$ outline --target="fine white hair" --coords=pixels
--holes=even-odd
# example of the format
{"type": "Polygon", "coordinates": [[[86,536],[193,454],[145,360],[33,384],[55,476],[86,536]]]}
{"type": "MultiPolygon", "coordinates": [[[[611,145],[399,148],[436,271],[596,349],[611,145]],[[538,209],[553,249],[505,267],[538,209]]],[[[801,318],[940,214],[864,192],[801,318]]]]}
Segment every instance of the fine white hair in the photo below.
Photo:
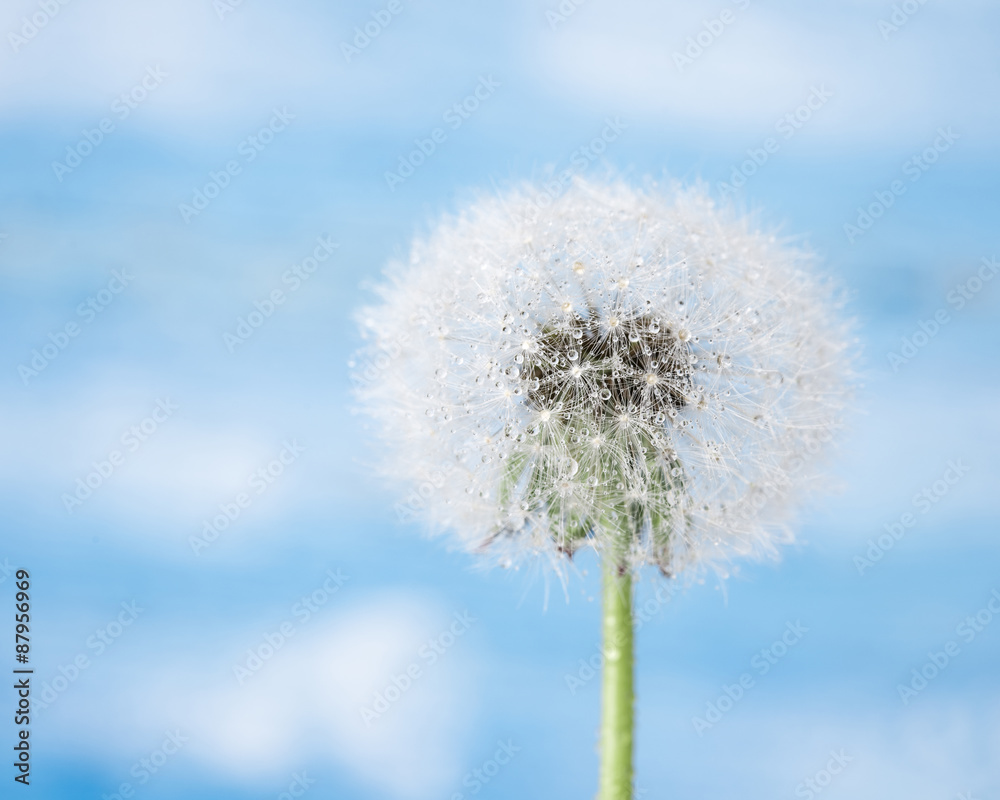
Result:
{"type": "Polygon", "coordinates": [[[592,547],[632,570],[648,564],[671,576],[696,563],[724,567],[734,557],[773,553],[776,544],[792,538],[786,523],[790,502],[821,481],[813,466],[838,428],[851,394],[851,335],[833,288],[815,274],[812,255],[755,229],[748,219],[718,208],[702,189],[577,180],[554,200],[529,183],[477,202],[414,243],[408,263],[391,265],[379,302],[359,314],[366,345],[353,361],[359,404],[376,422],[385,445],[384,469],[408,487],[400,509],[420,515],[431,530],[449,532],[461,546],[507,566],[541,556],[557,567],[581,547],[592,547]]]}

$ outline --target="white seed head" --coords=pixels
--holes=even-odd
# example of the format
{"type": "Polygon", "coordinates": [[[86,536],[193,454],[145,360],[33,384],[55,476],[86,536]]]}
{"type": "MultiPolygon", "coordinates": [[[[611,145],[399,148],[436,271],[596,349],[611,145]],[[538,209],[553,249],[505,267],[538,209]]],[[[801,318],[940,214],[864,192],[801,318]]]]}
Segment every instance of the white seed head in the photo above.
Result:
{"type": "Polygon", "coordinates": [[[386,470],[420,492],[418,510],[434,530],[450,531],[461,545],[508,566],[542,554],[556,565],[582,547],[593,547],[633,569],[651,563],[670,576],[697,562],[722,565],[735,556],[764,554],[791,537],[783,524],[790,501],[817,480],[812,467],[838,427],[851,394],[851,338],[829,285],[812,274],[809,256],[751,228],[746,220],[719,211],[701,190],[636,190],[624,184],[576,181],[563,196],[540,208],[531,185],[480,201],[414,244],[409,265],[394,265],[377,306],[362,310],[362,334],[370,342],[355,362],[382,366],[358,376],[360,405],[377,421],[387,447],[386,470]]]}

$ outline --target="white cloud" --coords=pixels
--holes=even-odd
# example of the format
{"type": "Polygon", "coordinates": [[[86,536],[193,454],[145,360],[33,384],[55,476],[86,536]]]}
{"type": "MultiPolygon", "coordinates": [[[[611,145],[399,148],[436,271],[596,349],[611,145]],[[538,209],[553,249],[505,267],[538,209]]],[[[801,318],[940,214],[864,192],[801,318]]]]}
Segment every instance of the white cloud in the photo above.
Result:
{"type": "MultiPolygon", "coordinates": [[[[295,633],[240,686],[232,666],[248,662],[247,649],[258,650],[282,621],[243,630],[200,650],[197,658],[187,659],[147,651],[143,658],[110,664],[110,656],[90,668],[87,683],[72,687],[46,712],[67,756],[85,755],[114,771],[144,755],[169,730],[178,729],[191,740],[180,755],[189,770],[194,760],[223,781],[259,787],[274,784],[278,789],[294,770],[332,766],[389,796],[406,800],[443,795],[461,774],[462,737],[469,727],[474,688],[470,670],[473,652],[461,637],[433,664],[421,656],[421,645],[449,628],[451,617],[420,595],[386,594],[329,617],[306,620],[289,615],[295,633]],[[421,673],[384,714],[367,726],[360,712],[414,662],[421,673]]],[[[128,780],[127,765],[120,778],[128,780]]],[[[342,592],[353,591],[349,581],[342,592]]]]}
{"type": "MultiPolygon", "coordinates": [[[[10,112],[94,109],[106,111],[114,97],[140,80],[149,65],[159,65],[168,74],[164,84],[140,108],[161,120],[168,118],[212,124],[240,109],[263,113],[281,85],[295,87],[323,77],[310,64],[312,34],[302,19],[298,20],[299,48],[274,48],[274,39],[290,35],[289,27],[296,22],[295,12],[269,10],[266,6],[247,8],[221,22],[209,2],[194,0],[136,5],[122,0],[100,0],[89,3],[70,3],[16,53],[4,42],[1,57],[6,64],[0,78],[0,108],[10,112]]],[[[23,2],[9,8],[0,20],[0,31],[19,31],[22,15],[35,9],[35,3],[23,2]]]]}
{"type": "Polygon", "coordinates": [[[534,50],[547,80],[572,94],[577,103],[602,104],[633,120],[664,120],[714,134],[747,127],[767,132],[778,118],[801,105],[812,84],[825,84],[835,92],[835,99],[810,122],[810,130],[827,137],[882,141],[898,139],[901,130],[928,133],[938,124],[996,124],[997,113],[984,105],[970,114],[970,100],[998,84],[997,72],[972,41],[983,35],[976,27],[978,3],[955,4],[924,12],[928,25],[915,25],[887,43],[877,31],[877,20],[891,9],[874,6],[788,13],[751,3],[744,11],[731,2],[715,5],[651,4],[643,0],[586,7],[553,31],[538,30],[534,50]],[[701,34],[707,43],[706,21],[720,32],[698,55],[697,42],[692,63],[678,67],[673,53],[684,54],[688,40],[701,34]],[[942,29],[968,43],[946,60],[929,60],[927,53],[943,46],[942,29]],[[724,8],[733,14],[729,25],[712,22],[724,8]],[[966,76],[975,73],[979,86],[970,85],[966,76]],[[928,119],[929,105],[940,115],[928,119]]]}
{"type": "MultiPolygon", "coordinates": [[[[982,135],[995,131],[999,115],[995,104],[979,102],[999,89],[997,67],[991,60],[991,9],[977,0],[924,6],[905,27],[886,42],[876,22],[892,12],[889,4],[855,3],[820,9],[720,3],[714,6],[651,3],[645,0],[585,5],[553,31],[543,13],[557,2],[526,2],[514,27],[493,26],[487,38],[469,36],[469,20],[443,7],[408,7],[350,64],[340,48],[369,17],[364,9],[327,10],[246,2],[221,21],[208,1],[192,0],[138,5],[121,0],[72,1],[16,54],[7,42],[0,43],[0,109],[9,120],[36,114],[103,114],[113,97],[139,80],[148,66],[158,64],[170,75],[131,122],[168,135],[198,139],[241,138],[255,131],[274,105],[288,105],[303,125],[369,121],[412,126],[414,117],[425,119],[436,86],[445,97],[488,65],[503,75],[504,84],[529,83],[549,101],[712,133],[735,129],[763,130],[802,102],[812,83],[828,83],[837,95],[809,127],[829,140],[895,142],[903,131],[924,134],[948,123],[982,135]],[[679,72],[673,56],[725,9],[734,19],[691,65],[679,72]]],[[[0,10],[0,33],[18,31],[23,16],[38,7],[30,0],[20,0],[0,10]]]]}
{"type": "MultiPolygon", "coordinates": [[[[188,537],[202,533],[203,522],[221,514],[220,503],[236,516],[212,546],[210,553],[247,554],[246,548],[234,552],[232,545],[246,531],[265,529],[278,538],[287,531],[273,522],[303,504],[303,486],[319,484],[322,476],[309,477],[319,464],[326,475],[322,454],[326,423],[321,419],[288,421],[261,410],[288,401],[258,390],[252,401],[234,404],[231,392],[240,393],[240,388],[225,388],[221,397],[192,390],[189,381],[165,381],[141,371],[100,375],[91,369],[86,385],[72,378],[70,392],[53,391],[53,384],[67,386],[60,377],[47,375],[17,398],[15,392],[2,408],[3,434],[0,438],[0,477],[9,496],[35,496],[38,507],[63,529],[99,520],[109,535],[132,548],[155,550],[158,554],[184,561],[194,558],[188,537]],[[245,495],[249,502],[240,509],[237,495],[245,495]],[[176,391],[163,391],[164,385],[173,385],[176,391]]],[[[77,369],[57,359],[47,369],[53,371],[77,369]]],[[[323,500],[318,488],[312,489],[309,500],[323,500]]],[[[72,359],[76,354],[64,353],[60,359],[72,359]]]]}
{"type": "MultiPolygon", "coordinates": [[[[891,683],[882,697],[843,685],[800,694],[778,689],[771,696],[756,695],[769,690],[753,688],[701,738],[694,732],[691,719],[678,712],[677,698],[708,698],[719,692],[719,687],[661,675],[644,694],[646,737],[659,741],[660,750],[683,757],[688,780],[702,774],[701,789],[730,786],[734,775],[743,775],[752,796],[847,798],[870,800],[888,797],[954,798],[962,791],[984,798],[995,785],[995,772],[990,756],[998,744],[997,721],[1000,716],[1000,695],[981,692],[978,687],[928,690],[906,708],[900,704],[891,683]],[[838,774],[821,776],[822,791],[809,796],[807,780],[826,768],[833,750],[851,759],[838,774]]],[[[676,779],[675,760],[647,762],[644,769],[640,759],[639,784],[649,787],[661,780],[676,779]]],[[[703,704],[695,713],[705,713],[703,704]]]]}

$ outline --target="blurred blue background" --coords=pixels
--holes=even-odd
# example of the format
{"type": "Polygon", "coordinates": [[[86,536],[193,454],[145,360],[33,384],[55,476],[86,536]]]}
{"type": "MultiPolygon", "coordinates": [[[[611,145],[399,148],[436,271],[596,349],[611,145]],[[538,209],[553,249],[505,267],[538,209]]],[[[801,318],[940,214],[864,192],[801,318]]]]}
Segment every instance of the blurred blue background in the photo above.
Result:
{"type": "MultiPolygon", "coordinates": [[[[773,228],[805,240],[849,291],[866,357],[856,415],[829,469],[842,491],[800,515],[798,544],[777,564],[747,564],[722,587],[711,577],[664,600],[652,578],[639,586],[637,792],[643,797],[1000,798],[1000,624],[988,606],[999,587],[997,521],[1000,281],[983,280],[999,245],[1000,10],[988,1],[702,2],[345,3],[196,0],[57,2],[8,1],[0,11],[0,322],[2,341],[0,612],[4,664],[12,664],[13,568],[32,572],[33,760],[30,790],[15,786],[12,765],[2,768],[5,798],[270,798],[303,791],[312,798],[591,797],[595,791],[599,687],[586,662],[599,663],[598,574],[585,558],[565,588],[541,575],[486,573],[396,518],[397,493],[371,477],[370,440],[352,406],[347,361],[359,342],[352,319],[387,260],[406,253],[411,237],[479,190],[556,170],[702,180],[773,228]],[[436,127],[446,135],[404,181],[386,179],[436,127]],[[951,640],[960,649],[915,695],[899,692],[951,640]],[[236,345],[229,336],[277,288],[286,300],[236,345]],[[790,625],[809,629],[766,670],[763,655],[790,625]],[[295,276],[322,236],[339,246],[304,280],[295,276]],[[612,119],[623,129],[599,156],[584,151],[612,119]],[[914,522],[900,539],[877,539],[908,512],[914,522]],[[191,547],[208,523],[226,526],[207,547],[191,547]],[[735,703],[723,699],[745,673],[754,682],[735,703]],[[961,479],[941,484],[949,462],[961,462],[961,479]],[[881,201],[897,179],[906,191],[881,201]],[[466,611],[474,623],[449,628],[466,611]]],[[[3,692],[3,748],[13,746],[13,691],[3,692]]]]}

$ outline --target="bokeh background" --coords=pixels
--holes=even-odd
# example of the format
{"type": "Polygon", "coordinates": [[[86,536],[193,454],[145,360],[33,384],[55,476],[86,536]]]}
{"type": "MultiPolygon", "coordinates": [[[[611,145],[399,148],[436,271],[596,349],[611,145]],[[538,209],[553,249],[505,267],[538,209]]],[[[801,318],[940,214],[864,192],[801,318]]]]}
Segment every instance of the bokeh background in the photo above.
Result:
{"type": "MultiPolygon", "coordinates": [[[[595,789],[599,688],[586,663],[599,663],[598,574],[584,558],[566,587],[542,574],[484,572],[395,513],[406,497],[371,476],[371,442],[352,406],[348,361],[359,342],[352,319],[387,261],[406,254],[411,237],[479,191],[557,170],[701,180],[768,226],[808,243],[849,291],[865,358],[856,414],[829,468],[840,492],[801,513],[799,543],[777,564],[748,564],[722,586],[712,577],[667,597],[652,579],[639,586],[637,792],[643,797],[1000,798],[1000,622],[987,605],[999,587],[997,521],[1000,281],[973,280],[999,254],[1000,9],[986,0],[797,2],[361,2],[194,0],[5,2],[0,9],[0,385],[0,615],[4,664],[12,664],[13,568],[32,572],[33,766],[31,788],[17,787],[5,766],[3,795],[43,798],[267,798],[300,791],[317,798],[591,797],[595,789]],[[901,698],[900,688],[951,640],[960,650],[920,692],[901,698]],[[242,492],[253,500],[206,548],[191,541],[242,492]],[[287,300],[237,345],[226,338],[277,288],[287,300]],[[860,234],[844,228],[898,179],[906,189],[860,234]],[[386,179],[436,127],[447,136],[402,182],[386,179]],[[415,663],[420,673],[373,722],[361,714],[415,663]],[[789,624],[809,629],[762,675],[762,659],[789,624]],[[338,246],[295,290],[293,276],[322,238],[338,246]],[[195,198],[233,160],[240,171],[204,204],[195,198]],[[582,154],[611,119],[622,129],[594,159],[582,154]],[[754,170],[743,162],[771,136],[781,146],[754,170]],[[755,683],[733,704],[719,698],[747,672],[755,683]],[[249,483],[290,445],[280,476],[249,483]],[[905,513],[915,521],[899,539],[877,541],[905,513]],[[483,85],[494,86],[465,116],[453,110],[483,85]],[[88,477],[100,485],[78,504],[66,501],[88,477]],[[708,729],[695,730],[712,703],[725,710],[708,729]],[[961,464],[958,482],[941,483],[951,461],[961,464]],[[475,619],[453,639],[455,613],[475,619]],[[754,173],[730,194],[734,169],[754,173]],[[283,623],[292,636],[269,652],[283,623]]],[[[12,746],[14,693],[3,691],[3,748],[12,746]]]]}

